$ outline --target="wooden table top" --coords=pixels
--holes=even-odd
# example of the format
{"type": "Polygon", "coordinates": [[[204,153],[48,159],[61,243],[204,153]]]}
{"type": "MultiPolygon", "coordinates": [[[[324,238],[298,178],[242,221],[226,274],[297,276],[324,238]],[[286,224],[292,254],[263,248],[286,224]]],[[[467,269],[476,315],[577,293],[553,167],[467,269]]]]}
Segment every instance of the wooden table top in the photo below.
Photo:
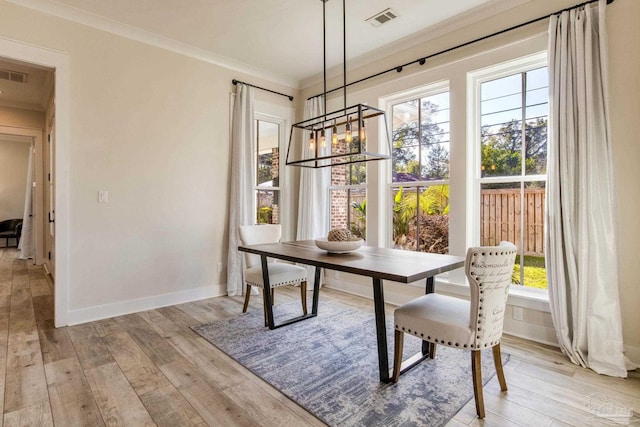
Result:
{"type": "Polygon", "coordinates": [[[312,240],[253,245],[242,245],[237,248],[241,251],[276,258],[298,263],[309,265],[381,279],[404,283],[408,283],[423,279],[464,266],[465,258],[459,256],[435,254],[394,249],[364,246],[356,251],[346,254],[331,254],[317,247],[312,240]]]}

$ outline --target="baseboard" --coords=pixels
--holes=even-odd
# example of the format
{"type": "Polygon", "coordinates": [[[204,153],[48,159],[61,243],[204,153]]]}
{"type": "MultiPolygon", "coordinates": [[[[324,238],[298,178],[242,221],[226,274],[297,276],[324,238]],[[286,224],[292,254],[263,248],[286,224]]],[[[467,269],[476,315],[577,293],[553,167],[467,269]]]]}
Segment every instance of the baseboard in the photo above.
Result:
{"type": "Polygon", "coordinates": [[[213,297],[226,295],[226,285],[214,285],[207,287],[194,289],[142,298],[89,307],[75,310],[70,310],[67,315],[68,325],[74,325],[148,310],[173,305],[185,303],[213,297]]]}

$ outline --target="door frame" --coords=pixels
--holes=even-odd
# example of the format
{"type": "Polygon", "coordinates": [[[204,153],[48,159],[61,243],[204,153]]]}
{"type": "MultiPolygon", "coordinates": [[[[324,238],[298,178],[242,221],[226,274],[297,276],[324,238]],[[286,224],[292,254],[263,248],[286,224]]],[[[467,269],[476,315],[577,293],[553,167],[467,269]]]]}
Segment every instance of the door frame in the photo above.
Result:
{"type": "Polygon", "coordinates": [[[35,212],[34,230],[36,249],[34,263],[38,265],[43,264],[44,258],[44,234],[45,230],[44,199],[43,195],[44,187],[44,174],[43,163],[44,159],[43,144],[43,129],[31,128],[24,128],[0,125],[0,134],[7,135],[13,135],[30,137],[34,143],[35,153],[33,160],[33,165],[35,173],[36,191],[36,204],[32,208],[32,212],[35,212]]]}
{"type": "Polygon", "coordinates": [[[55,106],[56,122],[55,135],[56,139],[55,156],[56,189],[55,193],[56,221],[55,251],[56,257],[54,296],[54,321],[55,327],[67,326],[68,321],[70,278],[70,211],[69,204],[70,182],[69,132],[70,110],[70,75],[69,64],[70,60],[68,54],[11,40],[0,38],[0,56],[55,69],[55,106]]]}

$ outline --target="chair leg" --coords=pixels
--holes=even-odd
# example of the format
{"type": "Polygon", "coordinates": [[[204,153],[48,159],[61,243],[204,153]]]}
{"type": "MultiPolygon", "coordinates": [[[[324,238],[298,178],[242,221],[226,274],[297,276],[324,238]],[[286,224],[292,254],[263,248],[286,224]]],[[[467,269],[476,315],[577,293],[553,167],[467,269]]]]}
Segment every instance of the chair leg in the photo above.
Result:
{"type": "Polygon", "coordinates": [[[303,315],[307,315],[307,304],[306,297],[307,287],[307,283],[308,282],[304,281],[300,284],[301,297],[301,301],[302,305],[303,315]]]}
{"type": "Polygon", "coordinates": [[[504,374],[502,362],[501,358],[500,343],[499,343],[492,347],[495,367],[501,390],[502,391],[507,391],[507,386],[504,374]]]}
{"type": "Polygon", "coordinates": [[[483,399],[483,391],[481,365],[481,350],[476,350],[471,352],[472,373],[474,392],[474,396],[477,414],[480,419],[483,419],[485,416],[484,404],[483,399]]]}
{"type": "Polygon", "coordinates": [[[431,343],[429,349],[429,358],[431,359],[435,359],[436,354],[436,350],[437,346],[435,343],[431,343]]]}
{"type": "Polygon", "coordinates": [[[247,284],[246,286],[245,293],[245,298],[242,312],[244,313],[247,311],[251,293],[251,286],[247,284]]]}
{"type": "Polygon", "coordinates": [[[394,339],[394,357],[393,374],[392,381],[396,384],[399,380],[400,372],[402,363],[403,343],[404,336],[404,332],[400,331],[396,329],[394,339]]]}

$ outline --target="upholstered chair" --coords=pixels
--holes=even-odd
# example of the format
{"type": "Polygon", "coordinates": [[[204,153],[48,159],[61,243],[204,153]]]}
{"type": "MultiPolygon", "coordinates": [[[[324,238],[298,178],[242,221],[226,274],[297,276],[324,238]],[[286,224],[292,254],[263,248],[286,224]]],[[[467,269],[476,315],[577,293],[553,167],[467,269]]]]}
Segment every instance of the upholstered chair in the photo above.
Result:
{"type": "Polygon", "coordinates": [[[394,316],[395,328],[395,343],[393,381],[398,383],[402,358],[402,352],[404,333],[411,334],[431,343],[430,357],[435,357],[435,345],[442,345],[471,352],[471,367],[476,408],[479,419],[485,417],[483,397],[481,366],[481,350],[491,347],[498,379],[502,391],[506,391],[507,387],[502,367],[500,347],[506,303],[516,255],[516,247],[508,242],[501,242],[500,246],[469,248],[466,255],[465,270],[470,285],[470,301],[433,293],[415,299],[395,310],[394,316]]]}
{"type": "MultiPolygon", "coordinates": [[[[307,314],[306,294],[307,284],[307,272],[306,268],[274,260],[269,259],[268,271],[272,305],[274,300],[274,288],[286,285],[300,285],[301,299],[303,314],[307,314]]],[[[280,241],[282,231],[281,225],[275,224],[259,224],[261,225],[239,226],[239,237],[243,245],[250,245],[272,243],[276,243],[280,241]]],[[[245,258],[244,281],[246,286],[243,313],[247,311],[251,293],[251,287],[261,288],[265,293],[261,261],[260,256],[252,254],[245,253],[245,258]]],[[[266,309],[265,311],[265,325],[267,325],[266,309]]]]}

